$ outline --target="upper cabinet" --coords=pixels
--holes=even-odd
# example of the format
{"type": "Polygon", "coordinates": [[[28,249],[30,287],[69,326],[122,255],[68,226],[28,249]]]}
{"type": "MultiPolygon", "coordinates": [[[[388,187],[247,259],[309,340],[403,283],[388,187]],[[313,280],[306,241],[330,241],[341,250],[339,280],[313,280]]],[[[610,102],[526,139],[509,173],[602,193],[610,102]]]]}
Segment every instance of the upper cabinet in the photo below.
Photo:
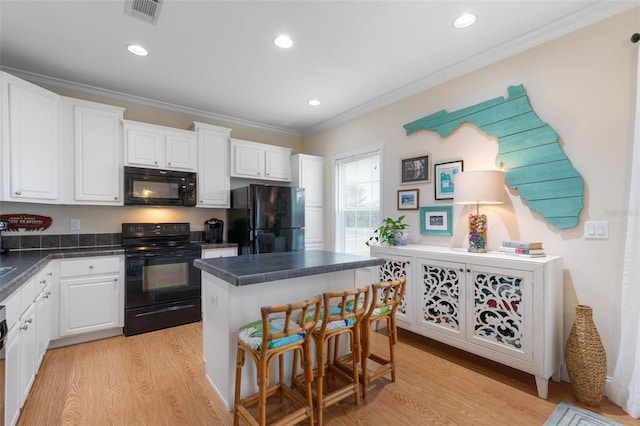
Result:
{"type": "Polygon", "coordinates": [[[282,147],[248,141],[236,139],[230,139],[231,153],[231,176],[235,177],[268,180],[272,180],[289,182],[291,179],[291,149],[282,147]]]}
{"type": "Polygon", "coordinates": [[[165,169],[169,170],[196,171],[198,164],[198,144],[195,132],[144,123],[124,120],[124,141],[125,165],[135,167],[141,167],[165,169]]]}
{"type": "Polygon", "coordinates": [[[195,122],[194,126],[197,135],[198,149],[198,169],[197,192],[198,196],[197,207],[207,207],[228,208],[230,201],[229,193],[230,187],[230,180],[228,168],[228,140],[230,135],[231,129],[195,122]]]}
{"type": "Polygon", "coordinates": [[[2,110],[2,201],[21,201],[43,203],[59,203],[59,155],[60,145],[59,122],[59,104],[60,96],[56,94],[6,73],[1,72],[2,110]]]}
{"type": "Polygon", "coordinates": [[[62,172],[61,203],[66,204],[123,205],[122,188],[123,159],[122,154],[122,121],[124,109],[112,106],[63,97],[61,101],[62,129],[62,172]]]}

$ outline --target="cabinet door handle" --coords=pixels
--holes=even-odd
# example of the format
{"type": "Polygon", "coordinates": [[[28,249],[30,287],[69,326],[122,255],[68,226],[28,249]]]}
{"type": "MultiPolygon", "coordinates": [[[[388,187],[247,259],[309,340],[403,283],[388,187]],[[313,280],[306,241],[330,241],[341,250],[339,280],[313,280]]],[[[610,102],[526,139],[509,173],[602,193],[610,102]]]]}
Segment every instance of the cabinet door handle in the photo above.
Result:
{"type": "Polygon", "coordinates": [[[459,271],[462,272],[464,271],[463,268],[460,268],[459,271]]]}
{"type": "MultiPolygon", "coordinates": [[[[170,166],[173,164],[170,162],[166,163],[170,166]]],[[[156,163],[157,165],[157,162],[156,163]]]]}
{"type": "Polygon", "coordinates": [[[45,275],[51,276],[54,274],[51,272],[49,272],[45,275]]]}
{"type": "Polygon", "coordinates": [[[467,273],[470,273],[471,271],[468,267],[466,270],[467,273]]]}
{"type": "Polygon", "coordinates": [[[159,163],[156,161],[154,161],[154,164],[156,165],[159,163]]]}
{"type": "Polygon", "coordinates": [[[42,284],[45,284],[46,282],[46,280],[43,280],[38,283],[42,284]]]}
{"type": "Polygon", "coordinates": [[[114,196],[114,200],[116,201],[120,198],[118,196],[114,196]]]}
{"type": "Polygon", "coordinates": [[[28,325],[25,324],[24,326],[20,327],[21,330],[25,330],[25,332],[28,328],[28,325]]]}
{"type": "Polygon", "coordinates": [[[25,320],[25,324],[29,324],[33,322],[33,319],[31,318],[29,318],[25,320]]]}
{"type": "Polygon", "coordinates": [[[21,191],[17,191],[16,193],[15,191],[15,195],[20,196],[21,195],[21,191]]]}

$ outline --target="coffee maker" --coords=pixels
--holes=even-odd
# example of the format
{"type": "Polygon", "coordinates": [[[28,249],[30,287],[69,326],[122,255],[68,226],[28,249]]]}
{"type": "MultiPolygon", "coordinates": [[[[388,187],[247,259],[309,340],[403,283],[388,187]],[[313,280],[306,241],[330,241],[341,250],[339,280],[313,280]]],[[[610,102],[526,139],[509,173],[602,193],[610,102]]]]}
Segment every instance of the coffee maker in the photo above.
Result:
{"type": "Polygon", "coordinates": [[[223,231],[224,225],[223,221],[215,218],[207,220],[204,224],[204,235],[206,243],[222,243],[223,239],[223,231]]]}

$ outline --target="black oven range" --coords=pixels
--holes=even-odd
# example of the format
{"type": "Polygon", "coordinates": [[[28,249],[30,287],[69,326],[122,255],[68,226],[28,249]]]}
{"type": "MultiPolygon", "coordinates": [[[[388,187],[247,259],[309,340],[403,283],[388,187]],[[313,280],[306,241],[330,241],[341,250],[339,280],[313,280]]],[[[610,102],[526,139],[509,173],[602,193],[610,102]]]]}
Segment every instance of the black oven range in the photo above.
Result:
{"type": "Polygon", "coordinates": [[[193,260],[201,257],[201,249],[199,245],[190,243],[190,223],[122,223],[122,244],[125,249],[125,311],[124,334],[128,336],[199,321],[202,317],[201,310],[201,284],[200,271],[193,266],[193,260]]]}

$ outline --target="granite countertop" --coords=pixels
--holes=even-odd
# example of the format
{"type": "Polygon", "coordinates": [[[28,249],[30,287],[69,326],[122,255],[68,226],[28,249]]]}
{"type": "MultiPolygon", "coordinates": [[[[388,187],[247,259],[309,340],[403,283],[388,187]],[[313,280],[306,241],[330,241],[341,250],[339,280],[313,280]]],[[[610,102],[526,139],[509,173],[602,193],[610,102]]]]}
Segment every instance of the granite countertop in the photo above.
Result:
{"type": "Polygon", "coordinates": [[[73,248],[38,250],[12,251],[0,256],[0,267],[13,267],[11,271],[0,276],[0,302],[8,297],[23,284],[40,271],[50,260],[64,258],[97,256],[120,255],[124,255],[124,250],[122,246],[119,245],[115,246],[104,246],[88,248],[73,248]]]}
{"type": "MultiPolygon", "coordinates": [[[[124,255],[124,248],[120,245],[107,246],[64,248],[36,250],[17,250],[4,254],[0,255],[0,267],[9,267],[13,268],[10,272],[6,273],[0,277],[0,303],[4,300],[32,277],[38,273],[49,261],[55,259],[81,257],[124,255]]],[[[212,248],[218,248],[237,247],[236,243],[213,243],[197,242],[203,249],[212,248]]]]}
{"type": "Polygon", "coordinates": [[[199,259],[194,261],[194,266],[233,285],[238,286],[268,282],[278,280],[360,268],[379,265],[383,263],[384,259],[371,257],[324,251],[303,251],[246,255],[208,259],[199,259]]]}

